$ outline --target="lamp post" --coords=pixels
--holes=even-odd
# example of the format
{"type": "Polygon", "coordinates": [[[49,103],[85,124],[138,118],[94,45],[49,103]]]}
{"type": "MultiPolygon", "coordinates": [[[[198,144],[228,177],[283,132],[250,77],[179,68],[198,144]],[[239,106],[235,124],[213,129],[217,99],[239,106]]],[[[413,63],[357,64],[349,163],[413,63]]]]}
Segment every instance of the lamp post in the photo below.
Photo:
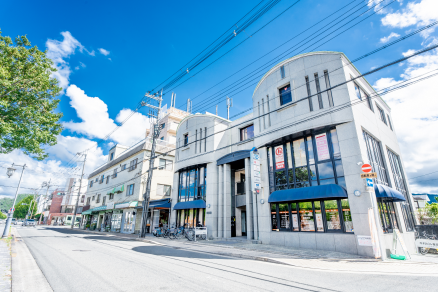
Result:
{"type": "MultiPolygon", "coordinates": [[[[13,204],[11,208],[8,213],[7,222],[6,220],[5,228],[3,233],[2,238],[6,238],[9,234],[9,230],[11,223],[13,215],[13,210],[15,210],[15,205],[20,186],[26,164],[25,163],[22,167],[22,171],[18,185],[15,196],[13,204]]],[[[11,165],[13,166],[7,169],[7,174],[9,178],[13,175],[16,169],[14,168],[14,164],[11,165]]]]}

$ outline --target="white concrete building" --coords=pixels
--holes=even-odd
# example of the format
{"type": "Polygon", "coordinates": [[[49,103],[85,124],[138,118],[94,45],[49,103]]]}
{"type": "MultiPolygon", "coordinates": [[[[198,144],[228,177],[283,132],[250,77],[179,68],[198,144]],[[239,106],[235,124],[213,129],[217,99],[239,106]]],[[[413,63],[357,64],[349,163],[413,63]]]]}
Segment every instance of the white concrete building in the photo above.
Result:
{"type": "Polygon", "coordinates": [[[391,109],[364,78],[354,79],[361,75],[342,52],[314,52],[293,57],[278,64],[266,73],[257,85],[252,97],[253,112],[233,122],[208,113],[191,115],[180,123],[177,133],[177,145],[171,220],[180,225],[202,223],[206,224],[209,238],[224,238],[246,235],[247,239],[272,244],[313,249],[331,250],[363,255],[387,257],[392,246],[393,230],[398,228],[410,252],[415,252],[412,198],[404,173],[400,150],[391,116],[391,109]],[[377,176],[371,189],[360,176],[362,163],[369,163],[377,176]],[[259,194],[251,191],[252,180],[259,168],[261,179],[259,194]],[[260,157],[260,166],[250,166],[250,155],[256,148],[260,157]]]}

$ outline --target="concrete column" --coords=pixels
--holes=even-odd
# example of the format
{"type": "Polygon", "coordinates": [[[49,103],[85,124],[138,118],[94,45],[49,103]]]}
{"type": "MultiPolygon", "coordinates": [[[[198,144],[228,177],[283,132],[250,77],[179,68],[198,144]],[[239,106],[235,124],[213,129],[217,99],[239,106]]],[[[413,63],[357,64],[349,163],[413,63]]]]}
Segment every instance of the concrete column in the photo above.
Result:
{"type": "Polygon", "coordinates": [[[245,158],[245,183],[246,205],[246,212],[247,234],[247,239],[251,241],[254,237],[253,230],[253,211],[252,202],[251,181],[251,169],[250,160],[249,158],[245,158]]]}
{"type": "Polygon", "coordinates": [[[178,200],[179,180],[179,172],[176,173],[174,173],[173,178],[172,194],[171,197],[172,198],[171,202],[170,215],[170,219],[169,221],[170,225],[176,225],[177,215],[177,211],[172,208],[177,204],[178,200]]]}
{"type": "Polygon", "coordinates": [[[218,225],[218,232],[217,236],[220,238],[223,237],[224,232],[223,231],[223,201],[224,203],[223,194],[223,165],[219,165],[221,166],[218,166],[218,194],[217,199],[218,197],[217,207],[217,211],[218,217],[217,215],[218,225]]]}
{"type": "Polygon", "coordinates": [[[224,238],[230,238],[231,236],[231,168],[230,164],[224,164],[223,169],[223,216],[223,220],[224,238]]]}

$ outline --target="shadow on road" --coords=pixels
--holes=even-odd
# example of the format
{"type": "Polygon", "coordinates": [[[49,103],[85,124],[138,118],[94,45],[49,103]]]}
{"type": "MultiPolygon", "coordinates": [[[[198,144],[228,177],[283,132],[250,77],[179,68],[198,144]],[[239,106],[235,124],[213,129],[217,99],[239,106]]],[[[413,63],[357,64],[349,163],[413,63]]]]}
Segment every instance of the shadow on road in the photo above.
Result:
{"type": "Polygon", "coordinates": [[[176,249],[175,248],[160,246],[140,246],[132,248],[132,250],[137,252],[160,256],[179,257],[185,258],[206,259],[226,259],[226,257],[202,253],[176,249]]]}

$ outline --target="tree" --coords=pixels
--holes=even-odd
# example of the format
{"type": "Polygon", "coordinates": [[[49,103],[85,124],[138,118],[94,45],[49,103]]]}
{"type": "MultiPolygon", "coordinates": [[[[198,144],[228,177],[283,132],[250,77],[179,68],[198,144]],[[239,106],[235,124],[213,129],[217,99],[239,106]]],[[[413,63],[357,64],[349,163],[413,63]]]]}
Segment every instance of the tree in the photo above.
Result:
{"type": "Polygon", "coordinates": [[[51,77],[52,73],[58,71],[53,66],[52,60],[47,57],[45,52],[40,51],[36,46],[32,47],[26,36],[17,36],[13,42],[10,37],[3,37],[0,30],[0,153],[9,153],[15,149],[22,149],[24,153],[41,161],[48,156],[43,149],[44,145],[54,146],[57,142],[57,136],[63,129],[59,121],[63,114],[54,112],[60,100],[56,98],[62,90],[58,85],[57,79],[51,77]]]}
{"type": "Polygon", "coordinates": [[[438,223],[438,203],[426,203],[425,207],[423,208],[418,209],[417,214],[419,220],[421,224],[423,224],[427,225],[431,224],[433,225],[438,223]]]}
{"type": "Polygon", "coordinates": [[[29,212],[35,214],[37,210],[37,207],[33,196],[28,196],[17,203],[16,203],[15,208],[15,210],[13,216],[15,218],[20,218],[24,219],[26,216],[28,212],[30,204],[32,203],[32,207],[29,212]]]}
{"type": "Polygon", "coordinates": [[[0,210],[0,219],[6,219],[7,217],[7,215],[3,214],[0,210]]]}

